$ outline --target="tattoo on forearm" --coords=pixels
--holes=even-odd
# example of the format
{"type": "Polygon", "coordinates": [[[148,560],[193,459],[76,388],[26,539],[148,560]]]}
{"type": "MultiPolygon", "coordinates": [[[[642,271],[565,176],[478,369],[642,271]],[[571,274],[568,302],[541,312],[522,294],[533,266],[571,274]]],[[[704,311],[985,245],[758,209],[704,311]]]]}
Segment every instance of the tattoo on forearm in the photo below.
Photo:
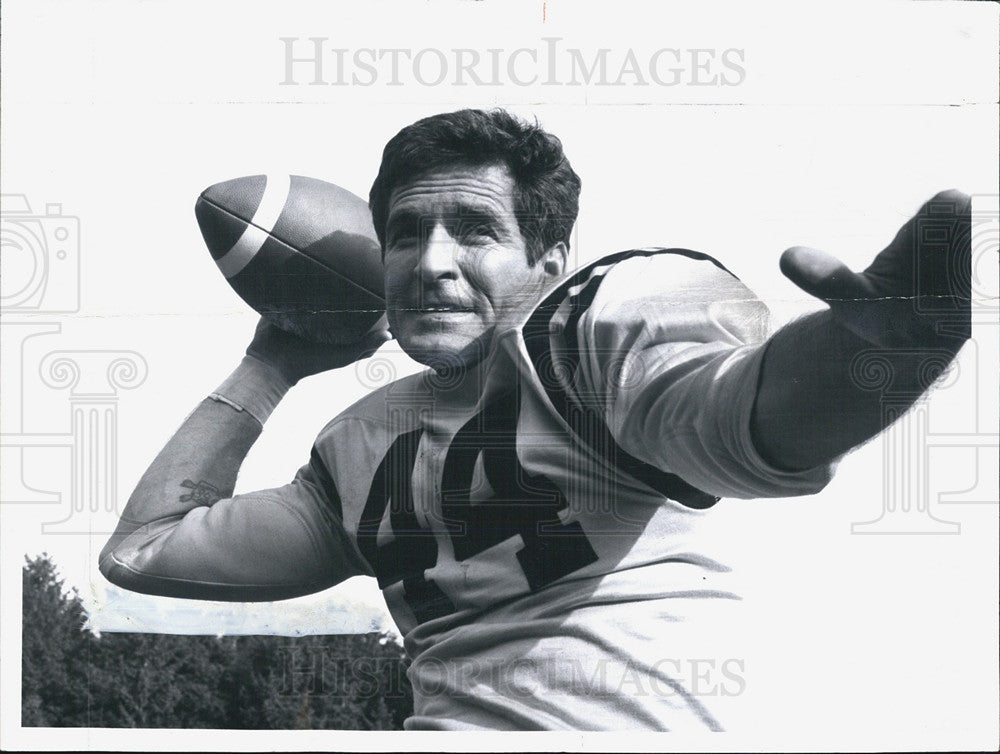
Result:
{"type": "Polygon", "coordinates": [[[193,501],[203,505],[210,505],[220,500],[223,496],[220,490],[210,483],[203,481],[194,482],[189,479],[185,479],[180,486],[191,490],[191,493],[180,495],[180,501],[183,502],[193,501]]]}

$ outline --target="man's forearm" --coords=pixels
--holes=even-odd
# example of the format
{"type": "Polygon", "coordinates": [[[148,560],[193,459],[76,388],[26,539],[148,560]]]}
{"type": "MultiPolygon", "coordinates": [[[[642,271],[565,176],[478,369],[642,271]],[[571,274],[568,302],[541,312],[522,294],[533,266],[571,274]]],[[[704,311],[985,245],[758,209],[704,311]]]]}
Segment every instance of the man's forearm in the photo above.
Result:
{"type": "Polygon", "coordinates": [[[262,431],[262,421],[288,388],[288,384],[266,366],[248,356],[216,393],[199,404],[156,457],[142,477],[128,501],[114,535],[101,553],[102,561],[128,536],[142,527],[155,521],[182,516],[195,508],[208,505],[232,495],[239,469],[249,450],[262,431]]]}
{"type": "MultiPolygon", "coordinates": [[[[894,418],[884,410],[883,395],[879,390],[865,389],[851,372],[852,362],[857,354],[877,348],[840,325],[828,310],[791,323],[777,332],[767,343],[751,423],[751,433],[758,451],[772,465],[787,470],[805,469],[829,462],[872,437],[887,426],[894,418]]],[[[939,344],[922,352],[915,349],[876,349],[892,366],[892,390],[900,399],[895,406],[912,404],[926,388],[927,370],[921,368],[929,356],[935,354],[953,356],[961,347],[962,339],[942,337],[939,344]]]]}

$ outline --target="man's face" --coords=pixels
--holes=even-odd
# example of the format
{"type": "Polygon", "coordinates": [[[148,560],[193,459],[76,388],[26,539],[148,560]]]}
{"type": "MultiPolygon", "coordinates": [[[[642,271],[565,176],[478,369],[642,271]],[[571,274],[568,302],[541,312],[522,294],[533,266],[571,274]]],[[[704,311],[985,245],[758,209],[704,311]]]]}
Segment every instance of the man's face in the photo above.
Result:
{"type": "Polygon", "coordinates": [[[484,356],[495,331],[513,322],[521,310],[536,301],[545,284],[563,271],[566,250],[562,242],[551,248],[541,260],[530,266],[525,243],[514,215],[513,180],[505,166],[457,166],[430,173],[392,191],[385,233],[385,266],[388,319],[395,338],[412,358],[427,364],[473,364],[484,356]]]}

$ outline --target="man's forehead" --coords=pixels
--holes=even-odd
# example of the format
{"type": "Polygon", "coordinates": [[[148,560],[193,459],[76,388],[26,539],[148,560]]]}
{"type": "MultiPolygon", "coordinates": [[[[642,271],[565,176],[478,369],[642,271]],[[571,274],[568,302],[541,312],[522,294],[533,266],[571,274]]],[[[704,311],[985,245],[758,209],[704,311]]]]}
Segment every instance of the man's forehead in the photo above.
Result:
{"type": "Polygon", "coordinates": [[[440,212],[462,214],[469,212],[486,211],[502,214],[513,212],[513,194],[514,182],[506,166],[499,165],[477,166],[458,165],[428,172],[394,189],[390,196],[389,207],[389,217],[402,212],[440,212]]]}

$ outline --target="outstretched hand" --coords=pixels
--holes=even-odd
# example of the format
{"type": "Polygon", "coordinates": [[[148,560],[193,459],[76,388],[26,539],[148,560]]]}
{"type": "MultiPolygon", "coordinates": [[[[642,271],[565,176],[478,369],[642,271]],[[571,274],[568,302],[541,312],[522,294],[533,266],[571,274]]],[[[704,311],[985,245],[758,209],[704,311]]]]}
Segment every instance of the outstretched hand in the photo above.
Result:
{"type": "Polygon", "coordinates": [[[391,339],[384,316],[361,340],[344,345],[323,344],[304,339],[277,327],[261,316],[246,353],[274,367],[292,384],[307,376],[348,365],[372,355],[382,345],[391,339]]]}
{"type": "Polygon", "coordinates": [[[893,240],[863,272],[854,272],[831,254],[805,247],[793,247],[785,251],[780,260],[782,272],[803,290],[829,304],[833,316],[841,325],[871,344],[883,347],[945,348],[956,351],[970,335],[971,309],[971,197],[954,189],[936,194],[902,227],[893,240]]]}

